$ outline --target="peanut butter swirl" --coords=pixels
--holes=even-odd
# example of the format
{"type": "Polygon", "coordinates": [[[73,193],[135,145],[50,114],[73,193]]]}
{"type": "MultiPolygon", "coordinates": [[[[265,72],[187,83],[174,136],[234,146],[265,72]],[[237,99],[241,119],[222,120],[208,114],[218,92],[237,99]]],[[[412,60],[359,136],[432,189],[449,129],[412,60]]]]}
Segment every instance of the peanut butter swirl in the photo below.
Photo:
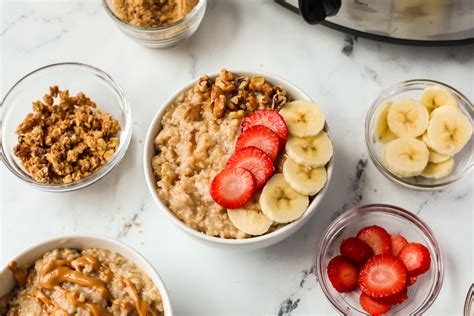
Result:
{"type": "Polygon", "coordinates": [[[22,269],[18,267],[16,262],[12,261],[8,263],[8,267],[11,272],[12,272],[17,283],[20,287],[25,286],[27,283],[27,273],[22,269]]]}
{"type": "Polygon", "coordinates": [[[135,310],[139,316],[156,316],[158,315],[150,306],[146,301],[141,298],[134,283],[127,279],[120,279],[120,284],[133,303],[127,302],[127,300],[113,298],[106,284],[114,279],[114,275],[107,265],[101,262],[95,257],[88,255],[83,255],[72,260],[58,259],[51,260],[44,265],[38,273],[37,278],[37,283],[31,283],[34,281],[27,278],[27,273],[18,267],[15,262],[10,262],[8,266],[14,275],[19,286],[23,287],[29,283],[33,284],[33,288],[27,295],[46,307],[48,315],[70,315],[55,300],[58,296],[50,296],[52,290],[57,292],[69,305],[86,311],[92,316],[112,316],[113,314],[107,310],[107,306],[113,306],[113,309],[128,313],[135,310]],[[69,291],[62,286],[65,282],[76,284],[83,287],[88,287],[98,294],[106,303],[102,305],[87,302],[84,296],[78,292],[74,291],[69,291]],[[93,277],[89,272],[94,272],[99,277],[93,277]]]}
{"type": "Polygon", "coordinates": [[[140,316],[149,316],[147,315],[157,316],[157,314],[152,310],[151,310],[149,305],[146,301],[142,300],[138,294],[137,290],[133,283],[129,280],[122,280],[122,283],[125,287],[125,289],[129,296],[131,297],[135,304],[136,309],[139,315],[140,316]]]}
{"type": "Polygon", "coordinates": [[[84,268],[88,262],[94,271],[97,271],[100,264],[95,258],[89,256],[88,258],[80,257],[74,260],[53,260],[44,266],[40,273],[40,286],[45,289],[54,289],[62,283],[65,282],[71,282],[83,286],[90,287],[98,291],[102,297],[107,299],[110,297],[110,293],[104,282],[99,279],[87,276],[80,271],[74,268],[84,268]]]}

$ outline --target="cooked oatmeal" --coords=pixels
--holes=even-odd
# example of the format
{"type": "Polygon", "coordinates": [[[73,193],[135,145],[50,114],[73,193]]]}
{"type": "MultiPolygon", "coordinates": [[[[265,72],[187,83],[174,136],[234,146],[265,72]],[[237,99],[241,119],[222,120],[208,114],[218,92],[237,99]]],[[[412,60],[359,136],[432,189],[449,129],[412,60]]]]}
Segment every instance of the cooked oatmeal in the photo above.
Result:
{"type": "Polygon", "coordinates": [[[163,305],[159,292],[149,277],[144,274],[137,266],[120,255],[116,253],[101,249],[91,248],[81,251],[66,248],[53,250],[46,253],[28,269],[26,279],[21,278],[23,271],[12,262],[9,266],[17,280],[17,288],[6,297],[0,299],[0,314],[10,316],[76,315],[93,316],[112,315],[129,316],[136,316],[163,315],[163,305]]]}
{"type": "MultiPolygon", "coordinates": [[[[233,152],[236,140],[239,134],[242,119],[245,115],[258,109],[278,108],[287,101],[286,92],[280,87],[272,86],[261,76],[239,77],[223,69],[214,81],[203,75],[196,85],[181,94],[165,113],[161,121],[162,129],[154,140],[156,153],[151,162],[157,182],[157,191],[160,198],[171,211],[189,227],[212,236],[227,238],[247,238],[251,236],[239,230],[232,224],[225,209],[214,201],[210,194],[210,182],[225,166],[227,160],[233,152]]],[[[270,231],[275,229],[275,225],[270,231]]]]}
{"type": "Polygon", "coordinates": [[[44,95],[43,101],[39,100],[33,102],[33,112],[28,114],[17,129],[18,143],[14,148],[14,154],[18,157],[25,168],[37,182],[57,184],[65,184],[77,181],[88,176],[110,160],[120,145],[118,134],[120,130],[119,122],[110,115],[99,110],[94,102],[80,91],[76,96],[70,96],[68,90],[61,91],[57,86],[52,86],[48,95],[44,95]]]}
{"type": "Polygon", "coordinates": [[[199,0],[112,0],[114,11],[120,19],[133,25],[151,28],[161,27],[178,21],[184,18],[195,7],[199,0]]]}

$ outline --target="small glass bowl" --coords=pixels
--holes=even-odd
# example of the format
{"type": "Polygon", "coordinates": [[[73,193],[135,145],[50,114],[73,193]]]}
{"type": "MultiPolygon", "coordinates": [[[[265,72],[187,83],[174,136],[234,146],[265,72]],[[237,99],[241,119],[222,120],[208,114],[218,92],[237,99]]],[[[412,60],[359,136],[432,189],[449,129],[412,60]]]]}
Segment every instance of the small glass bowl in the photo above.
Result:
{"type": "Polygon", "coordinates": [[[182,19],[174,23],[160,27],[154,28],[149,28],[133,25],[126,22],[119,18],[115,13],[113,7],[113,0],[102,0],[103,6],[108,14],[123,33],[145,47],[154,48],[163,48],[172,46],[191,36],[198,28],[205,14],[207,2],[207,0],[200,0],[194,8],[182,19]]]}
{"type": "Polygon", "coordinates": [[[464,311],[464,316],[474,316],[474,284],[472,284],[467,294],[465,302],[464,311]]]}
{"type": "Polygon", "coordinates": [[[68,62],[49,65],[33,71],[22,78],[8,91],[0,105],[0,158],[9,170],[20,179],[44,191],[59,192],[70,191],[85,187],[97,181],[111,171],[121,160],[125,154],[131,139],[132,132],[130,106],[121,89],[111,77],[100,69],[85,64],[68,62]],[[13,149],[18,142],[17,128],[27,115],[32,112],[32,101],[42,99],[43,95],[49,92],[49,86],[58,85],[61,90],[69,89],[72,96],[81,91],[96,102],[101,110],[109,114],[118,121],[121,127],[119,147],[112,158],[104,165],[87,177],[68,184],[56,184],[40,183],[33,179],[22,165],[20,160],[13,154],[13,149]]]}
{"type": "Polygon", "coordinates": [[[453,172],[449,176],[438,179],[431,179],[420,176],[416,177],[404,178],[399,177],[390,172],[382,163],[381,156],[383,144],[378,142],[374,135],[376,120],[387,101],[391,101],[406,98],[410,98],[420,100],[421,92],[426,88],[433,85],[442,86],[448,89],[454,95],[458,102],[459,108],[468,118],[473,125],[474,106],[467,97],[455,89],[443,83],[430,80],[409,80],[397,84],[382,91],[371,106],[367,114],[365,124],[365,138],[371,160],[379,171],[389,179],[394,182],[412,189],[425,190],[430,190],[439,189],[460,180],[463,176],[467,175],[474,165],[473,154],[473,149],[474,141],[472,137],[460,153],[456,154],[454,158],[455,163],[453,172]]]}
{"type": "Polygon", "coordinates": [[[326,271],[328,263],[333,257],[339,255],[339,248],[342,240],[356,236],[359,230],[367,226],[376,225],[383,227],[391,234],[401,234],[410,242],[417,242],[423,244],[429,249],[431,256],[431,266],[429,271],[419,276],[415,284],[408,288],[408,300],[401,304],[393,306],[390,311],[390,315],[422,315],[434,302],[442,286],[443,278],[443,263],[442,254],[437,241],[429,227],[412,213],[395,206],[380,204],[371,204],[352,209],[342,214],[331,223],[324,233],[320,243],[319,253],[316,259],[316,266],[315,270],[321,287],[326,296],[336,309],[345,315],[366,315],[359,303],[360,290],[349,293],[339,293],[333,288],[326,271]]]}

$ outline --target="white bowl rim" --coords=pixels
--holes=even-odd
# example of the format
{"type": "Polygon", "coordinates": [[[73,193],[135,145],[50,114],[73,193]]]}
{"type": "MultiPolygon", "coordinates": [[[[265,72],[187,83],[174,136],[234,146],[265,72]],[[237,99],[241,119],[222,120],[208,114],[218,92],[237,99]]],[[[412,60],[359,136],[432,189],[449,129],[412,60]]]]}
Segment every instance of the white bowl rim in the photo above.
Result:
{"type": "MultiPolygon", "coordinates": [[[[4,274],[8,268],[8,262],[15,261],[27,255],[36,249],[48,245],[52,245],[56,244],[57,245],[47,251],[58,248],[61,248],[61,243],[65,241],[76,240],[90,240],[101,241],[112,244],[127,251],[135,255],[149,268],[149,272],[145,274],[149,277],[157,288],[162,299],[165,315],[166,316],[172,316],[173,314],[172,307],[168,291],[161,277],[151,263],[142,255],[137,251],[120,240],[105,236],[97,235],[82,235],[79,234],[75,235],[67,235],[44,240],[21,251],[11,259],[7,261],[6,266],[0,269],[0,276],[4,274]]],[[[120,254],[128,260],[135,264],[144,273],[143,269],[140,264],[122,254],[120,254]]],[[[97,247],[101,249],[107,250],[109,249],[97,247]]],[[[38,258],[33,260],[40,259],[38,258]]],[[[29,263],[33,264],[34,262],[29,263]]]]}
{"type": "MultiPolygon", "coordinates": [[[[211,236],[196,230],[188,226],[176,217],[173,212],[166,207],[157,194],[155,181],[151,167],[151,158],[147,157],[147,150],[149,146],[153,141],[156,135],[154,131],[156,125],[160,124],[161,119],[167,109],[176,98],[182,93],[194,85],[199,79],[199,77],[191,80],[183,87],[167,98],[155,115],[149,127],[144,144],[143,157],[144,172],[148,188],[158,206],[168,217],[172,222],[185,231],[195,237],[213,243],[234,246],[255,244],[269,240],[290,231],[302,221],[312,216],[327,191],[333,173],[334,159],[334,153],[327,165],[327,179],[326,184],[323,188],[313,199],[304,214],[298,219],[270,233],[245,239],[230,239],[211,236]]],[[[269,79],[270,82],[275,81],[274,84],[281,84],[283,88],[290,87],[301,95],[304,99],[312,101],[312,99],[301,89],[289,81],[271,73],[262,71],[255,71],[228,69],[227,70],[235,74],[244,76],[261,75],[269,79]]],[[[331,139],[329,127],[326,120],[324,129],[331,139]]],[[[212,78],[218,76],[219,72],[209,73],[207,77],[212,78]]]]}

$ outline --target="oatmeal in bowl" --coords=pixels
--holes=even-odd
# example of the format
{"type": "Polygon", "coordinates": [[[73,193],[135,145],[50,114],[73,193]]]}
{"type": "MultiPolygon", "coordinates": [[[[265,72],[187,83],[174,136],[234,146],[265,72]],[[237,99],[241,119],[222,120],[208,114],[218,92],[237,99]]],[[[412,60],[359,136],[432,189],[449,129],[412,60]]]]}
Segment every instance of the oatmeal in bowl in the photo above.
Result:
{"type": "Polygon", "coordinates": [[[97,237],[75,236],[52,240],[31,248],[15,258],[0,273],[0,315],[20,315],[121,315],[154,316],[172,315],[169,299],[163,283],[150,264],[133,250],[115,240],[97,237]]]}
{"type": "Polygon", "coordinates": [[[333,150],[323,112],[320,106],[310,101],[309,97],[291,83],[272,75],[222,70],[219,74],[204,76],[192,82],[168,100],[155,117],[149,129],[145,143],[144,162],[145,173],[149,189],[156,202],[177,225],[193,236],[210,244],[245,249],[255,249],[275,243],[290,235],[305,223],[316,209],[326,190],[332,171],[333,162],[332,157],[333,150]]]}

